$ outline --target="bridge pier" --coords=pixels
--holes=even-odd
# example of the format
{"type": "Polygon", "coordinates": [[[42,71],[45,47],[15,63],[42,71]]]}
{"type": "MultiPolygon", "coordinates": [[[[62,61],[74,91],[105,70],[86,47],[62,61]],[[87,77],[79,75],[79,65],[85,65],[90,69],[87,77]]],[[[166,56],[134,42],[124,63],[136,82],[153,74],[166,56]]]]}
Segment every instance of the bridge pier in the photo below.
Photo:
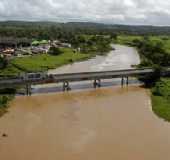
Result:
{"type": "Polygon", "coordinates": [[[121,85],[123,88],[125,79],[123,78],[126,78],[126,82],[125,82],[128,87],[129,83],[129,77],[128,76],[126,77],[122,77],[121,81],[121,85]]]}
{"type": "Polygon", "coordinates": [[[67,91],[71,90],[70,85],[69,87],[69,82],[63,82],[63,91],[67,91]]]}
{"type": "Polygon", "coordinates": [[[95,79],[93,84],[95,89],[96,88],[98,87],[99,89],[101,86],[101,80],[99,79],[95,79]]]}
{"type": "Polygon", "coordinates": [[[124,82],[124,77],[122,77],[121,80],[121,85],[123,88],[124,82]]]}
{"type": "Polygon", "coordinates": [[[127,87],[129,84],[129,77],[127,77],[126,82],[127,87]]]}
{"type": "Polygon", "coordinates": [[[32,85],[28,84],[26,86],[26,94],[27,96],[31,96],[31,86],[32,85]]]}

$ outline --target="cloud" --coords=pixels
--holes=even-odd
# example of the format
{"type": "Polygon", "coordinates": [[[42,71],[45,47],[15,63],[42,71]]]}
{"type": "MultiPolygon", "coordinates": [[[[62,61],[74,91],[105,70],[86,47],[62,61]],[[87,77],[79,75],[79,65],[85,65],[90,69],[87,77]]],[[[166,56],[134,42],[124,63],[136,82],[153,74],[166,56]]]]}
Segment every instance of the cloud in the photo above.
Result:
{"type": "Polygon", "coordinates": [[[89,21],[106,23],[110,23],[133,24],[156,25],[170,25],[170,0],[162,1],[164,0],[146,0],[148,1],[140,0],[81,0],[24,0],[0,0],[0,20],[18,20],[41,21],[65,21],[63,22],[72,21],[89,21]]]}

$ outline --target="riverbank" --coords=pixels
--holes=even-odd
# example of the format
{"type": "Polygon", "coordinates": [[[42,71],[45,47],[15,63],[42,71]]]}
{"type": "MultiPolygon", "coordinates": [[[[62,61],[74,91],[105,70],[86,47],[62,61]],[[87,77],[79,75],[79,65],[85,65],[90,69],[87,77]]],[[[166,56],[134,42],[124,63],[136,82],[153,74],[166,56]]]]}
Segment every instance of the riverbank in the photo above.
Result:
{"type": "Polygon", "coordinates": [[[18,58],[14,58],[7,67],[0,72],[3,75],[12,74],[18,74],[22,72],[39,72],[46,71],[49,69],[53,69],[61,66],[66,64],[73,63],[76,61],[85,60],[95,55],[90,54],[86,54],[80,53],[79,52],[75,53],[72,49],[62,49],[62,54],[55,56],[56,55],[45,54],[41,54],[28,57],[18,58]]]}
{"type": "MultiPolygon", "coordinates": [[[[140,56],[141,61],[140,65],[137,66],[142,67],[154,67],[158,70],[162,68],[160,67],[165,67],[170,65],[170,37],[166,36],[150,36],[146,37],[138,36],[119,36],[117,40],[117,44],[118,43],[131,46],[136,47],[140,56]]],[[[159,73],[158,72],[158,76],[155,77],[155,79],[152,77],[148,77],[148,79],[143,80],[151,86],[151,90],[152,96],[151,95],[152,103],[152,109],[155,114],[160,117],[167,121],[170,121],[170,93],[170,81],[168,78],[166,79],[161,78],[161,80],[159,80],[159,73]]]]}
{"type": "Polygon", "coordinates": [[[13,96],[11,95],[0,95],[0,117],[4,115],[4,114],[8,112],[9,103],[13,98],[13,96]]]}
{"type": "Polygon", "coordinates": [[[170,122],[170,78],[164,79],[166,78],[162,79],[156,83],[154,87],[152,89],[152,104],[153,112],[161,118],[163,118],[165,120],[170,122]]]}

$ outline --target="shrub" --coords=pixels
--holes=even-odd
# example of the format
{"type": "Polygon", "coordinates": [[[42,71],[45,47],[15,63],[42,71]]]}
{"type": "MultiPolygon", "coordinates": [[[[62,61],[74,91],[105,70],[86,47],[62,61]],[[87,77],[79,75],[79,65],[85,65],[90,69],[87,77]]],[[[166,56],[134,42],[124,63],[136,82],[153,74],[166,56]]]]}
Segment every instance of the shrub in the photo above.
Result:
{"type": "Polygon", "coordinates": [[[59,55],[63,53],[59,48],[55,47],[51,47],[49,51],[49,54],[54,55],[59,55]]]}

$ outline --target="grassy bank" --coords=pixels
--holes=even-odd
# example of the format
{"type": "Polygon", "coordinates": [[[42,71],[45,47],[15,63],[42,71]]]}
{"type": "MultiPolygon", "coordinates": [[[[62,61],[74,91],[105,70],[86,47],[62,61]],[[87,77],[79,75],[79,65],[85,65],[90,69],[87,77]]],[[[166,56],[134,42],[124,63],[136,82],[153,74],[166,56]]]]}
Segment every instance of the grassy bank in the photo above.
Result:
{"type": "Polygon", "coordinates": [[[16,58],[12,60],[8,66],[4,69],[0,71],[1,74],[17,74],[21,72],[30,72],[47,71],[45,70],[56,68],[66,64],[73,63],[73,62],[82,60],[87,59],[95,55],[91,54],[75,53],[74,53],[72,49],[62,49],[63,53],[57,56],[48,54],[41,54],[28,57],[20,58],[16,58]]]}
{"type": "Polygon", "coordinates": [[[13,96],[11,95],[0,95],[0,117],[6,113],[8,108],[8,104],[13,98],[13,96]]]}
{"type": "Polygon", "coordinates": [[[157,114],[157,115],[165,120],[170,122],[170,78],[166,79],[162,79],[156,83],[154,87],[152,89],[152,104],[154,113],[157,114]]]}

